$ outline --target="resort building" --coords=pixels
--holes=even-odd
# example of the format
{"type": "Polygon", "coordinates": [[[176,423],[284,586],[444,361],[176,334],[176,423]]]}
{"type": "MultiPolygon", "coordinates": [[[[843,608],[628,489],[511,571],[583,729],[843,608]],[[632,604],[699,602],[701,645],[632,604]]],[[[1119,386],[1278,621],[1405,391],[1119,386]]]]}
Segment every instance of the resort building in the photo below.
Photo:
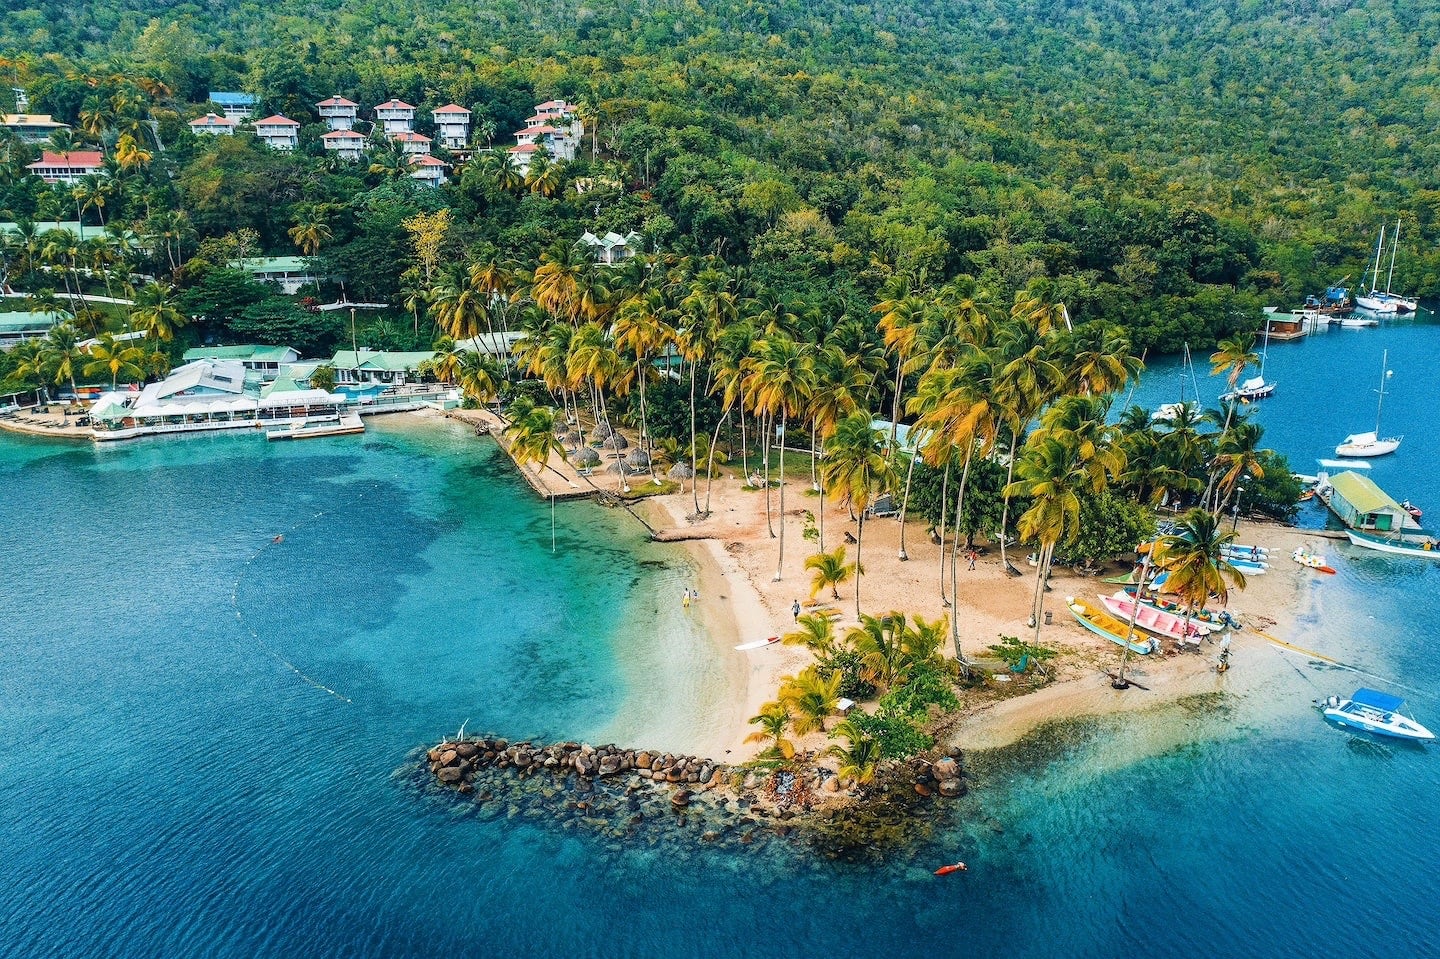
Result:
{"type": "Polygon", "coordinates": [[[463,150],[468,144],[472,112],[453,103],[434,109],[432,116],[437,132],[437,138],[443,147],[450,150],[463,150]]]}
{"type": "Polygon", "coordinates": [[[381,124],[383,133],[390,136],[400,133],[412,132],[415,112],[415,107],[392,97],[392,99],[375,107],[375,114],[376,122],[381,124]]]}
{"type": "Polygon", "coordinates": [[[572,161],[584,134],[584,125],[577,117],[575,107],[562,100],[552,100],[538,105],[535,114],[527,119],[525,128],[515,133],[517,145],[509,150],[514,165],[524,174],[528,174],[531,158],[541,148],[545,149],[553,160],[572,161]]]}
{"type": "Polygon", "coordinates": [[[337,352],[331,361],[336,371],[336,385],[358,386],[375,385],[391,386],[418,382],[420,364],[434,361],[434,352],[395,352],[368,350],[363,348],[358,351],[344,350],[337,352]]]}
{"type": "Polygon", "coordinates": [[[1422,527],[1401,504],[1396,502],[1370,479],[1354,471],[1346,471],[1332,477],[1322,477],[1320,497],[1330,510],[1347,526],[1355,530],[1380,533],[1422,532],[1422,527]]]}
{"type": "Polygon", "coordinates": [[[321,140],[324,149],[336,152],[341,159],[348,161],[358,161],[366,149],[367,143],[366,138],[360,134],[349,130],[337,130],[322,135],[321,140]]]}
{"type": "Polygon", "coordinates": [[[237,122],[254,116],[258,101],[255,96],[240,92],[210,91],[208,95],[208,101],[218,107],[223,116],[237,122]]]}
{"type": "Polygon", "coordinates": [[[97,175],[103,173],[103,157],[100,151],[88,150],[75,150],[67,152],[55,152],[44,149],[40,160],[27,165],[27,169],[33,174],[39,176],[48,183],[75,184],[87,175],[97,175]]]}
{"type": "Polygon", "coordinates": [[[471,338],[456,341],[456,348],[475,352],[502,359],[508,358],[513,355],[514,347],[517,342],[525,337],[525,333],[518,331],[499,331],[492,333],[483,333],[471,338]]]}
{"type": "Polygon", "coordinates": [[[399,144],[403,153],[412,156],[422,156],[429,153],[432,141],[430,137],[415,132],[403,132],[393,135],[392,140],[399,144]]]}
{"type": "Polygon", "coordinates": [[[587,231],[581,238],[579,243],[590,247],[597,263],[603,265],[616,265],[634,256],[643,250],[644,237],[633,231],[623,237],[613,232],[608,232],[601,238],[587,231]]]}
{"type": "Polygon", "coordinates": [[[254,345],[208,346],[189,349],[182,355],[186,364],[199,360],[220,361],[238,361],[249,374],[253,374],[261,383],[276,380],[282,367],[296,363],[300,358],[299,352],[292,348],[284,346],[254,345]]]}
{"type": "Polygon", "coordinates": [[[246,371],[242,363],[234,360],[198,360],[174,369],[166,378],[139,391],[105,393],[96,400],[90,411],[96,441],[115,440],[153,434],[249,428],[298,423],[316,419],[333,419],[341,415],[347,401],[346,396],[313,389],[278,392],[264,397],[245,387],[246,371]]]}
{"type": "Polygon", "coordinates": [[[411,170],[410,177],[418,182],[433,187],[437,187],[446,182],[446,163],[428,154],[412,156],[410,162],[411,170]]]}
{"type": "Polygon", "coordinates": [[[337,94],[318,103],[317,108],[319,115],[325,122],[329,130],[333,132],[351,131],[358,117],[358,104],[337,94]]]}
{"type": "Polygon", "coordinates": [[[296,256],[280,256],[278,257],[255,257],[236,262],[234,265],[249,272],[257,281],[277,285],[286,294],[295,294],[298,290],[307,285],[317,284],[328,277],[319,276],[310,267],[308,258],[296,256]]]}
{"type": "Polygon", "coordinates": [[[298,145],[299,123],[277,114],[262,120],[256,121],[254,125],[255,134],[264,143],[272,149],[283,151],[293,151],[298,145]]]}
{"type": "Polygon", "coordinates": [[[53,326],[65,319],[70,319],[69,314],[62,312],[23,312],[0,312],[0,350],[11,348],[24,341],[45,336],[53,326]]]}
{"type": "Polygon", "coordinates": [[[237,125],[237,120],[211,113],[203,117],[190,121],[189,126],[192,132],[197,134],[212,135],[216,136],[221,135],[228,136],[233,134],[237,125]]]}
{"type": "Polygon", "coordinates": [[[52,134],[59,130],[70,130],[69,125],[56,121],[49,114],[4,114],[0,121],[0,129],[8,130],[17,136],[22,142],[33,145],[47,142],[52,134]]]}

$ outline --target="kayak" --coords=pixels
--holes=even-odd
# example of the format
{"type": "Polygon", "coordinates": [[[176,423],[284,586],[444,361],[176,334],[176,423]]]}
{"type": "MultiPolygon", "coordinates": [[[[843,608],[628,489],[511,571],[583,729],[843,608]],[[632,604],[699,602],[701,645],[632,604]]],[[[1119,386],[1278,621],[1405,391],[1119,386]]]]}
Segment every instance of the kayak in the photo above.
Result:
{"type": "Polygon", "coordinates": [[[772,636],[765,639],[744,643],[733,647],[738,651],[747,651],[762,648],[780,642],[780,636],[772,636]]]}
{"type": "Polygon", "coordinates": [[[933,873],[937,876],[944,876],[959,871],[967,871],[968,868],[964,862],[957,862],[957,863],[946,865],[941,867],[933,873]]]}

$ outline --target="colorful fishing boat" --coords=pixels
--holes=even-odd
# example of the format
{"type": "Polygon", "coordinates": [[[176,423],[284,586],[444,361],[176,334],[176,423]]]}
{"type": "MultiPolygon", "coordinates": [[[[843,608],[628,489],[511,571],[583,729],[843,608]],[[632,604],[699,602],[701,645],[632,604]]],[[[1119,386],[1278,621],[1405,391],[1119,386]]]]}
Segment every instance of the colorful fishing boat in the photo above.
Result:
{"type": "Polygon", "coordinates": [[[1128,622],[1133,614],[1136,626],[1163,638],[1170,638],[1180,642],[1196,641],[1212,631],[1213,625],[1187,619],[1182,615],[1163,611],[1142,602],[1137,605],[1133,597],[1121,590],[1114,594],[1099,597],[1101,603],[1107,611],[1124,622],[1128,622]]]}
{"type": "Polygon", "coordinates": [[[1137,654],[1146,655],[1158,650],[1160,641],[1151,637],[1138,637],[1130,630],[1127,622],[1120,620],[1103,610],[1073,597],[1067,597],[1067,605],[1078,622],[1086,629],[1137,654]]]}
{"type": "MultiPolygon", "coordinates": [[[[1190,613],[1190,619],[1216,627],[1217,629],[1240,626],[1238,619],[1227,610],[1213,610],[1201,607],[1190,613]]],[[[1142,603],[1163,611],[1184,615],[1186,611],[1184,606],[1176,602],[1165,599],[1158,593],[1141,599],[1142,603]]],[[[1152,584],[1157,591],[1163,586],[1168,574],[1163,574],[1152,584]]],[[[1134,596],[1135,587],[1126,587],[1124,591],[1129,595],[1134,596]]]]}

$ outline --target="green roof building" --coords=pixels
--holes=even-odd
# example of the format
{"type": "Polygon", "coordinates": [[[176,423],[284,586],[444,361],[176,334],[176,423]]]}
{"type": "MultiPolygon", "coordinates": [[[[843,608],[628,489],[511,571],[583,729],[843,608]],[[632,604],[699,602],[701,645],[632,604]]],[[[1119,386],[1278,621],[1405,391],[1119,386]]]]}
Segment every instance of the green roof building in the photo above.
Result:
{"type": "Polygon", "coordinates": [[[44,337],[55,324],[70,317],[67,313],[21,311],[0,313],[0,349],[12,347],[25,340],[44,337]]]}
{"type": "Polygon", "coordinates": [[[395,352],[360,349],[359,351],[347,350],[338,351],[331,361],[336,370],[337,384],[351,385],[380,384],[392,385],[418,381],[420,365],[435,358],[434,351],[414,352],[395,352]]]}
{"type": "Polygon", "coordinates": [[[299,352],[287,346],[255,345],[237,345],[233,346],[205,346],[189,349],[182,355],[185,363],[201,360],[239,360],[246,370],[258,374],[262,381],[274,380],[282,367],[297,362],[300,357],[299,352]]]}
{"type": "Polygon", "coordinates": [[[1346,525],[1358,531],[1389,532],[1420,529],[1419,525],[1404,508],[1367,477],[1353,471],[1346,471],[1327,479],[1330,489],[1327,496],[1322,488],[1322,498],[1330,509],[1346,525]]]}

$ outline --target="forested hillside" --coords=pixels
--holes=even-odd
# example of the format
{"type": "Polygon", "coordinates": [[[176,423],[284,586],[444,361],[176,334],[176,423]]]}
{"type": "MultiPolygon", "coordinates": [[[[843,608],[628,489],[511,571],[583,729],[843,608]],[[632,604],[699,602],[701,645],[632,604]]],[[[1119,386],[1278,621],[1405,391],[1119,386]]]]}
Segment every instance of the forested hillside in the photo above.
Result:
{"type": "MultiPolygon", "coordinates": [[[[454,208],[445,258],[464,263],[505,260],[532,267],[541,251],[587,231],[641,231],[655,251],[718,255],[782,297],[800,297],[831,319],[866,317],[890,280],[920,288],[967,276],[999,302],[1035,285],[1081,319],[1102,318],[1127,326],[1138,348],[1171,350],[1255,324],[1259,305],[1286,305],[1346,276],[1357,286],[1382,221],[1403,221],[1397,273],[1407,293],[1440,294],[1440,258],[1432,241],[1440,201],[1433,148],[1440,60],[1440,2],[1260,4],[1238,0],[1099,2],[648,2],[644,0],[275,2],[99,0],[82,5],[45,0],[0,20],[0,44],[12,82],[28,89],[31,110],[51,112],[113,148],[127,118],[155,120],[160,139],[137,184],[86,217],[123,216],[143,235],[184,214],[150,267],[193,282],[177,265],[243,229],[268,253],[297,253],[296,227],[323,221],[322,257],[366,296],[399,301],[413,259],[401,221],[419,211],[454,208]],[[582,103],[590,132],[586,148],[542,189],[516,189],[478,158],[434,195],[394,180],[380,164],[336,165],[319,147],[314,103],[336,92],[369,106],[395,96],[428,110],[451,101],[475,110],[479,146],[507,147],[535,103],[558,96],[582,103]],[[201,143],[186,128],[212,89],[247,91],[304,126],[296,155],[273,155],[244,137],[201,143]]],[[[9,146],[0,203],[7,220],[60,215],[59,200],[20,173],[25,149],[9,146]]]]}

